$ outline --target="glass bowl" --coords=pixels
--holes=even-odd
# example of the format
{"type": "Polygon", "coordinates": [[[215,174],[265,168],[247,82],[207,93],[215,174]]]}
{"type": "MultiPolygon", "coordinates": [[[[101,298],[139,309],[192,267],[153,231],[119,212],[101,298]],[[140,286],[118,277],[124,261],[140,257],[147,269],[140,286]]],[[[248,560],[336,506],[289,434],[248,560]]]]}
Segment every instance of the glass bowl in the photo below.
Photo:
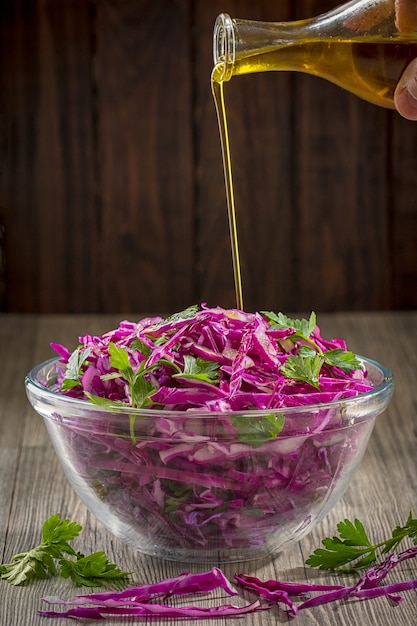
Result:
{"type": "Polygon", "coordinates": [[[360,357],[374,386],[372,390],[355,397],[325,404],[268,411],[250,411],[216,413],[193,410],[175,411],[98,406],[83,400],[70,398],[55,391],[57,358],[40,364],[28,374],[25,381],[28,398],[33,407],[43,418],[57,456],[72,487],[91,512],[110,532],[143,553],[174,561],[218,563],[272,557],[310,532],[325,516],[345,492],[364,454],[377,417],[386,409],[393,392],[393,376],[385,367],[371,360],[360,357]],[[279,434],[268,439],[265,426],[272,421],[283,428],[279,434]]]}

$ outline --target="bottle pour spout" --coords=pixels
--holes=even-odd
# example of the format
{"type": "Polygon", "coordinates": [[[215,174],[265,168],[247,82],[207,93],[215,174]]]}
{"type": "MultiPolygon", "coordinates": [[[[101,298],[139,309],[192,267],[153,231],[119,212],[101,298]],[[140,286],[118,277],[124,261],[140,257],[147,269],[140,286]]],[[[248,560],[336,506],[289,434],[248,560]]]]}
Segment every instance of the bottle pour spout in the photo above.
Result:
{"type": "Polygon", "coordinates": [[[214,26],[213,43],[213,52],[214,64],[217,69],[217,79],[221,81],[227,81],[231,78],[235,61],[235,32],[232,18],[227,14],[220,14],[217,18],[214,26]]]}

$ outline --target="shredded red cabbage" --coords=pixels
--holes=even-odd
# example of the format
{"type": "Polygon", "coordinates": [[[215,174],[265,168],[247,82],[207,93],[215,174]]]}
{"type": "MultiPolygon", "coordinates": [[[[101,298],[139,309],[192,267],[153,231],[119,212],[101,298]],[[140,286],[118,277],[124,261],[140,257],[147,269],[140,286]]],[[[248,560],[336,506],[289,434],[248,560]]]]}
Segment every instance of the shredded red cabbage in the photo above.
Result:
{"type": "Polygon", "coordinates": [[[217,589],[221,589],[231,596],[236,596],[237,592],[219,568],[213,568],[207,572],[196,574],[184,573],[176,577],[164,580],[154,584],[143,585],[119,591],[113,591],[78,595],[68,601],[58,597],[47,597],[42,599],[49,605],[58,604],[74,607],[63,611],[55,611],[51,610],[39,611],[41,615],[52,617],[69,617],[95,619],[104,619],[106,615],[120,615],[162,617],[182,617],[203,619],[216,617],[237,616],[260,610],[264,610],[269,607],[262,607],[258,600],[249,604],[242,606],[227,604],[208,607],[192,606],[177,607],[153,602],[158,598],[165,598],[180,595],[205,593],[217,589]]]}
{"type": "Polygon", "coordinates": [[[233,605],[223,605],[212,607],[203,607],[193,606],[177,607],[154,604],[145,604],[137,603],[131,606],[99,607],[85,607],[81,606],[61,612],[59,611],[39,611],[39,614],[48,617],[70,617],[90,619],[104,619],[106,615],[113,616],[135,616],[189,618],[203,619],[210,618],[234,616],[239,616],[259,610],[265,610],[266,607],[261,607],[258,600],[248,605],[241,607],[233,605]]]}
{"type": "Polygon", "coordinates": [[[394,594],[417,588],[417,579],[394,583],[382,586],[380,584],[392,569],[400,563],[411,558],[417,557],[417,545],[398,554],[389,554],[383,562],[368,569],[360,578],[357,583],[351,586],[311,584],[301,583],[291,583],[274,580],[263,581],[256,577],[247,576],[243,574],[235,575],[235,579],[239,582],[241,586],[255,592],[259,597],[267,600],[271,604],[283,604],[287,609],[289,614],[294,618],[300,610],[318,606],[339,600],[351,598],[364,599],[384,596],[395,602],[401,602],[403,598],[394,594]],[[308,593],[319,593],[298,604],[290,597],[300,598],[308,593]]]}
{"type": "Polygon", "coordinates": [[[349,354],[342,339],[324,340],[313,316],[309,328],[307,320],[292,320],[282,315],[249,313],[233,309],[200,307],[192,307],[165,320],[159,317],[143,319],[137,323],[125,321],[116,329],[101,336],[86,335],[80,338],[80,345],[72,356],[67,348],[58,344],[51,344],[63,363],[71,365],[71,375],[63,371],[59,383],[65,382],[61,392],[74,397],[86,399],[87,395],[135,406],[173,410],[203,409],[217,412],[237,411],[251,409],[273,409],[335,401],[369,391],[372,387],[358,361],[344,368],[342,358],[333,367],[324,360],[318,363],[319,357],[332,353],[349,354]],[[150,390],[143,404],[139,405],[123,373],[112,365],[111,344],[126,352],[133,372],[145,371],[144,379],[150,390]],[[320,368],[316,387],[297,376],[290,376],[285,367],[295,356],[309,365],[313,357],[320,368]],[[73,361],[80,365],[73,374],[73,361]]]}
{"type": "Polygon", "coordinates": [[[402,597],[393,594],[417,588],[417,580],[409,580],[381,586],[381,582],[394,567],[403,561],[417,556],[417,545],[397,555],[391,553],[384,562],[368,569],[354,586],[329,585],[289,582],[274,580],[263,581],[256,577],[236,573],[235,578],[241,587],[257,594],[260,598],[243,606],[228,604],[205,607],[191,605],[179,607],[157,603],[155,599],[172,597],[178,595],[206,593],[219,588],[234,597],[239,594],[218,567],[199,574],[185,573],[173,578],[163,580],[158,583],[129,588],[122,591],[111,591],[78,595],[68,601],[58,597],[47,597],[42,599],[49,605],[57,604],[73,607],[62,611],[47,610],[39,611],[42,616],[102,619],[111,615],[126,615],[135,616],[193,618],[200,619],[243,615],[257,611],[270,609],[276,605],[283,605],[291,617],[296,617],[301,610],[348,598],[367,599],[384,596],[396,602],[403,601],[402,597]],[[305,594],[319,593],[304,601],[305,594]]]}
{"type": "Polygon", "coordinates": [[[127,601],[148,602],[162,597],[168,597],[172,595],[183,595],[200,592],[207,592],[218,589],[221,589],[231,596],[237,596],[238,592],[218,567],[214,567],[210,570],[202,573],[183,573],[175,577],[166,579],[156,583],[145,584],[135,587],[131,587],[118,591],[105,591],[94,593],[78,595],[69,600],[65,600],[59,597],[51,596],[43,599],[49,604],[60,604],[75,605],[96,603],[105,605],[109,602],[111,606],[116,601],[127,601]]]}

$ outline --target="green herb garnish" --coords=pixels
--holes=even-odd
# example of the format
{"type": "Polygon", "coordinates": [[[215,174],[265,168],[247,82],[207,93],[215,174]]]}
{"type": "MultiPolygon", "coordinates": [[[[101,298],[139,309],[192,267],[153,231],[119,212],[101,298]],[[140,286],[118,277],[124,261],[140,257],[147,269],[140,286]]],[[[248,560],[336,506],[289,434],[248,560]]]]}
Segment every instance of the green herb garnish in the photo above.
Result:
{"type": "Polygon", "coordinates": [[[369,538],[363,524],[357,518],[353,522],[346,519],[337,525],[339,536],[323,539],[322,543],[324,547],[316,550],[306,561],[307,565],[321,569],[333,570],[343,568],[342,572],[350,572],[367,567],[377,561],[378,552],[385,554],[393,550],[407,537],[412,539],[414,544],[417,545],[417,519],[410,513],[404,526],[396,526],[389,538],[374,544],[369,538]],[[343,567],[349,563],[353,565],[349,568],[343,567]]]}
{"type": "Polygon", "coordinates": [[[87,586],[91,587],[102,586],[104,581],[111,581],[124,580],[129,574],[120,570],[113,564],[109,563],[108,559],[104,552],[100,551],[86,556],[78,553],[75,560],[64,558],[60,559],[59,563],[61,576],[64,578],[69,578],[78,586],[87,586]]]}
{"type": "Polygon", "coordinates": [[[209,383],[215,383],[218,377],[219,364],[217,362],[204,359],[200,357],[196,358],[190,355],[184,355],[184,370],[181,372],[173,375],[173,378],[185,378],[198,380],[209,383]]]}
{"type": "Polygon", "coordinates": [[[360,369],[361,363],[354,353],[340,348],[324,351],[320,347],[311,336],[316,328],[316,316],[313,311],[308,319],[293,319],[281,313],[267,312],[262,312],[270,321],[271,329],[293,328],[295,332],[288,338],[293,342],[302,342],[297,355],[289,355],[280,372],[287,378],[307,383],[320,392],[319,375],[324,364],[331,367],[337,367],[345,373],[360,369]]]}
{"type": "Polygon", "coordinates": [[[264,416],[254,416],[250,415],[232,416],[231,420],[233,425],[239,431],[237,435],[239,440],[250,445],[255,449],[267,441],[276,439],[284,427],[285,419],[283,413],[272,413],[264,416]]]}
{"type": "Polygon", "coordinates": [[[82,375],[82,366],[88,358],[91,352],[91,348],[78,348],[72,352],[67,364],[64,378],[62,382],[61,389],[63,391],[67,391],[80,383],[80,375],[82,375]]]}
{"type": "Polygon", "coordinates": [[[307,383],[320,391],[319,382],[319,376],[323,362],[323,359],[318,355],[312,356],[290,355],[280,370],[283,375],[287,378],[307,383]]]}
{"type": "MultiPolygon", "coordinates": [[[[167,365],[173,368],[177,371],[181,371],[175,364],[165,359],[159,359],[150,367],[145,367],[146,361],[142,361],[135,372],[130,363],[128,350],[111,342],[110,341],[109,346],[110,364],[116,371],[101,376],[102,380],[120,379],[124,379],[128,384],[132,407],[141,408],[153,403],[149,400],[149,396],[156,390],[153,386],[144,376],[149,373],[154,369],[162,365],[167,365]]],[[[102,404],[102,398],[95,396],[89,396],[89,399],[93,402],[100,405],[102,404]]]]}
{"type": "Polygon", "coordinates": [[[333,350],[328,350],[322,353],[323,359],[326,364],[330,366],[336,367],[342,370],[343,372],[348,373],[353,370],[360,369],[361,363],[353,352],[340,349],[331,349],[333,350]]]}
{"type": "Polygon", "coordinates": [[[308,320],[304,319],[294,319],[287,316],[282,313],[278,313],[262,311],[262,314],[266,316],[270,321],[271,327],[275,329],[293,328],[296,332],[290,337],[293,341],[302,340],[307,342],[318,348],[314,342],[310,338],[316,327],[317,322],[315,312],[312,312],[308,320]]]}
{"type": "Polygon", "coordinates": [[[0,578],[16,586],[24,586],[36,580],[54,576],[58,573],[57,560],[60,566],[60,574],[66,578],[70,578],[77,585],[101,586],[103,580],[127,578],[129,574],[120,570],[114,565],[110,564],[102,551],[86,557],[80,553],[76,553],[69,543],[78,536],[82,529],[81,525],[66,519],[62,520],[59,514],[55,514],[45,521],[42,528],[42,540],[40,544],[29,551],[20,553],[14,556],[11,563],[0,565],[0,578]],[[74,560],[70,559],[65,555],[73,556],[74,560]]]}

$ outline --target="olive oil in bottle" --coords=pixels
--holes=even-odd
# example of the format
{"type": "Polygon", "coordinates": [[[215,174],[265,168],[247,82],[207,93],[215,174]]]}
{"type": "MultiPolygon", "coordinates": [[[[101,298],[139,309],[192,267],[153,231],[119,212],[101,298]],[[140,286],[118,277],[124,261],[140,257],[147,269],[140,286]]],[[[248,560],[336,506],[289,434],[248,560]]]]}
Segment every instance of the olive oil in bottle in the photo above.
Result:
{"type": "MultiPolygon", "coordinates": [[[[354,39],[326,40],[303,40],[279,46],[272,50],[267,50],[235,61],[233,68],[233,76],[273,70],[293,70],[321,77],[349,91],[359,97],[381,107],[394,108],[394,90],[404,70],[410,61],[417,57],[417,34],[415,39],[411,40],[405,36],[393,39],[387,38],[374,38],[358,37],[354,39]]],[[[218,63],[213,73],[213,80],[222,82],[226,67],[218,63]]]]}

